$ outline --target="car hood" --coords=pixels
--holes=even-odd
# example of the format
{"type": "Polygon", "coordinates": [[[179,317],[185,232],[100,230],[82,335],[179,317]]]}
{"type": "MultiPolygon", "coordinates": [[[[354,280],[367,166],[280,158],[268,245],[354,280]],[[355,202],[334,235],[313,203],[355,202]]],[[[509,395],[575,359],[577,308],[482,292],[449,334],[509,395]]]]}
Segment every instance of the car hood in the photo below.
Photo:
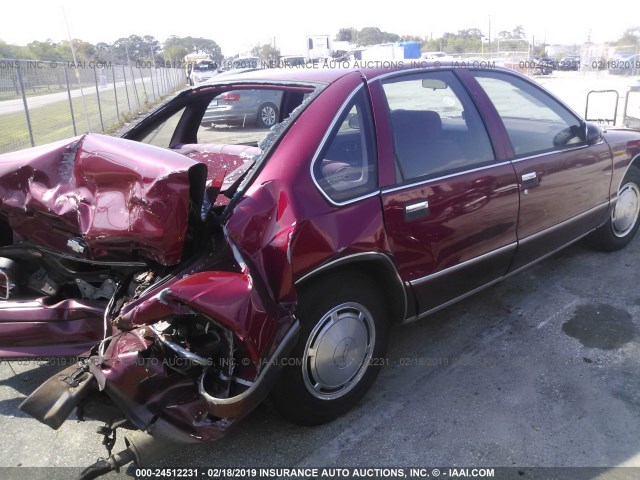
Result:
{"type": "Polygon", "coordinates": [[[14,244],[27,243],[89,260],[115,262],[149,260],[164,265],[174,265],[181,260],[188,231],[190,215],[199,214],[207,175],[206,165],[175,152],[137,142],[95,134],[88,135],[0,156],[0,218],[12,228],[14,244]]]}

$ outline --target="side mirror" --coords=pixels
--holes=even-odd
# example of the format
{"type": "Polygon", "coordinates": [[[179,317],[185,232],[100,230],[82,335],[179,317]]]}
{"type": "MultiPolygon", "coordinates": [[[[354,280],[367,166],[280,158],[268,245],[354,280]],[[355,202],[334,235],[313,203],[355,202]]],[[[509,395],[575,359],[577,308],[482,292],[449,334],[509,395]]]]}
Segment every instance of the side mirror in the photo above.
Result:
{"type": "Polygon", "coordinates": [[[591,123],[587,122],[585,125],[585,140],[588,145],[593,145],[600,142],[603,138],[602,131],[598,125],[591,123]]]}
{"type": "Polygon", "coordinates": [[[353,129],[358,129],[360,128],[360,124],[359,115],[356,114],[349,117],[348,122],[349,127],[353,129]]]}

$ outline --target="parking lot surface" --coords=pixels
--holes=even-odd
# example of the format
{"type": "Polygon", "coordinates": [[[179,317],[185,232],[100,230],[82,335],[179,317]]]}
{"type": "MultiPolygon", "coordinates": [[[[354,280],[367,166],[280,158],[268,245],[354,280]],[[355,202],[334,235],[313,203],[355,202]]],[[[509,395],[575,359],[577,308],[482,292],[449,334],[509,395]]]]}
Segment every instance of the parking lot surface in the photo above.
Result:
{"type": "MultiPolygon", "coordinates": [[[[526,271],[419,322],[395,328],[389,345],[388,362],[372,389],[354,411],[332,423],[312,429],[286,423],[263,404],[222,441],[175,450],[160,463],[165,466],[226,466],[249,467],[276,466],[443,466],[640,466],[640,293],[637,274],[640,255],[640,238],[636,238],[625,250],[610,254],[595,252],[580,242],[526,271]]],[[[82,467],[105,455],[96,431],[97,422],[76,423],[72,418],[57,432],[22,414],[17,408],[22,399],[60,366],[3,362],[0,366],[0,428],[3,448],[0,452],[1,467],[82,467]]],[[[67,478],[70,470],[31,470],[28,478],[67,478]]],[[[110,474],[109,478],[126,478],[134,473],[132,467],[125,471],[110,474]]],[[[117,446],[123,446],[121,434],[117,446]]]]}

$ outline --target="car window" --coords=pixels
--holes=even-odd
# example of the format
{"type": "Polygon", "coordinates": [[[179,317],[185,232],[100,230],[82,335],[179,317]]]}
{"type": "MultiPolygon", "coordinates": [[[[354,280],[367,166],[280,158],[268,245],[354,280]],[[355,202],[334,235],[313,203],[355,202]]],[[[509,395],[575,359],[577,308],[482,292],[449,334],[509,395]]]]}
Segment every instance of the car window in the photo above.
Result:
{"type": "Polygon", "coordinates": [[[185,110],[184,106],[183,108],[179,110],[157,126],[141,139],[139,140],[144,143],[166,148],[170,146],[173,134],[185,110]]]}
{"type": "Polygon", "coordinates": [[[275,89],[244,89],[224,92],[211,100],[201,120],[197,135],[198,143],[217,144],[255,144],[265,136],[266,130],[281,121],[280,115],[282,108],[283,91],[275,89]]]}
{"type": "Polygon", "coordinates": [[[393,131],[398,181],[402,182],[419,178],[427,178],[477,167],[492,163],[495,159],[487,132],[477,111],[468,95],[453,73],[444,71],[396,77],[383,82],[383,88],[387,101],[393,131]]]}
{"type": "Polygon", "coordinates": [[[584,142],[581,133],[581,121],[567,109],[546,93],[525,81],[515,76],[500,72],[474,72],[478,81],[494,105],[503,122],[517,158],[575,146],[584,142]]]}
{"type": "Polygon", "coordinates": [[[341,113],[331,133],[320,154],[316,159],[313,168],[314,177],[322,190],[330,199],[336,202],[342,202],[362,196],[375,191],[377,184],[377,179],[372,124],[368,98],[362,89],[341,113]]]}

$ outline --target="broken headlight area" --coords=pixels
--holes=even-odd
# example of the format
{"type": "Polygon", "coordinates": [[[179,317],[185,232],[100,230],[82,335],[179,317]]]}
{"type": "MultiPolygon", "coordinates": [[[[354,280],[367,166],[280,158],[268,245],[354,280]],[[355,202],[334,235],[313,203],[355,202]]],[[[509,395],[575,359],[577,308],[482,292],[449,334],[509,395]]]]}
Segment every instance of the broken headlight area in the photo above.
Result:
{"type": "Polygon", "coordinates": [[[175,444],[183,444],[218,439],[259,401],[265,397],[257,396],[249,405],[242,395],[247,393],[254,384],[236,376],[237,355],[242,350],[235,345],[233,334],[202,314],[171,316],[155,323],[113,335],[93,349],[89,357],[53,376],[24,401],[20,409],[55,429],[59,428],[76,407],[78,419],[101,420],[105,425],[98,429],[110,458],[98,462],[85,471],[105,473],[133,460],[140,466],[147,465],[168,448],[175,448],[175,444]],[[233,417],[216,416],[211,401],[238,399],[242,399],[242,406],[233,417]],[[112,455],[117,428],[140,430],[126,437],[127,450],[112,455]]]}
{"type": "MultiPolygon", "coordinates": [[[[161,350],[162,362],[168,369],[181,373],[187,374],[193,372],[199,375],[203,370],[207,370],[219,380],[213,388],[216,395],[229,396],[234,386],[232,382],[242,386],[245,381],[237,382],[234,376],[238,361],[234,355],[237,351],[234,345],[234,337],[232,333],[204,315],[198,314],[173,316],[142,329],[146,333],[151,330],[156,341],[153,348],[161,350]]],[[[150,362],[150,357],[141,354],[142,358],[150,362]]]]}
{"type": "MultiPolygon", "coordinates": [[[[103,417],[97,418],[87,412],[102,410],[92,408],[89,404],[96,399],[101,402],[110,399],[138,430],[148,431],[160,416],[180,414],[178,423],[183,431],[198,440],[218,438],[223,435],[218,424],[225,415],[216,415],[215,406],[209,405],[210,399],[231,399],[239,397],[254,385],[253,381],[242,376],[254,375],[255,371],[242,356],[232,333],[204,315],[193,314],[172,316],[153,324],[118,333],[106,339],[93,349],[88,358],[49,379],[27,399],[21,408],[39,420],[55,429],[59,428],[76,406],[82,410],[78,416],[107,421],[103,417]],[[82,380],[84,386],[81,392],[76,392],[78,379],[82,380]],[[201,431],[208,423],[214,428],[211,432],[201,431]],[[88,394],[100,392],[98,396],[88,394]]],[[[250,408],[233,411],[223,423],[226,427],[228,423],[247,414],[250,408]]]]}

